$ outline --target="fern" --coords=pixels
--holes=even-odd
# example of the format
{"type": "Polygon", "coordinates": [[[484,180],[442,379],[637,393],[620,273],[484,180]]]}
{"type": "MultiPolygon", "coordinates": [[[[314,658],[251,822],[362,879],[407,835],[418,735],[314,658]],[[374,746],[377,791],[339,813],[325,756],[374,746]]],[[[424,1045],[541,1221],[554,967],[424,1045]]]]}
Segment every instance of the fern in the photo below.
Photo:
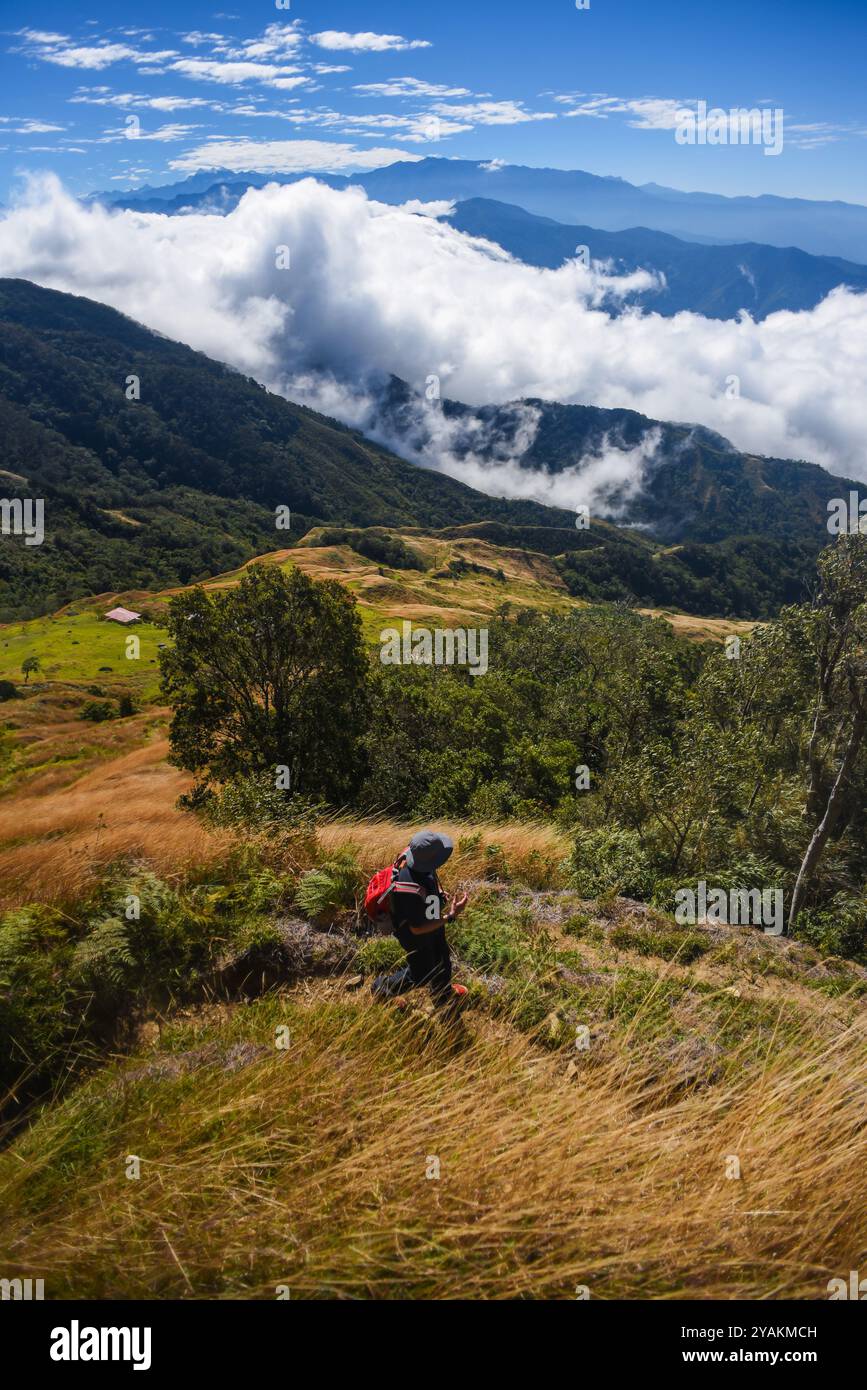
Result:
{"type": "Polygon", "coordinates": [[[122,990],[132,982],[139,965],[130,940],[130,924],[119,918],[108,918],[96,924],[92,931],[76,947],[73,958],[73,971],[96,989],[108,989],[113,992],[122,990]]]}
{"type": "Polygon", "coordinates": [[[344,850],[318,867],[305,873],[299,882],[295,898],[296,904],[307,916],[314,917],[320,914],[354,907],[363,882],[363,875],[351,850],[344,850]]]}

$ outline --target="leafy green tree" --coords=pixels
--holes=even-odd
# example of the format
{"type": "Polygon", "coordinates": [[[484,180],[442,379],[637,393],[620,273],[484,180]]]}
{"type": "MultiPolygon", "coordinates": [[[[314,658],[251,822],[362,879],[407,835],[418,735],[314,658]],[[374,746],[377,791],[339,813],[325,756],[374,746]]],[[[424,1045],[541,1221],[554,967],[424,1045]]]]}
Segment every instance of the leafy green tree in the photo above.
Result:
{"type": "Polygon", "coordinates": [[[261,772],[270,774],[284,790],[319,796],[336,805],[356,791],[364,769],[359,745],[368,719],[368,663],[354,598],[336,581],[317,583],[295,569],[287,575],[274,566],[253,565],[237,587],[209,593],[199,586],[171,600],[167,624],[174,646],[161,652],[162,692],[174,709],[170,731],[171,761],[198,774],[203,785],[261,772]]]}
{"type": "Polygon", "coordinates": [[[644,843],[653,845],[656,860],[670,873],[706,871],[716,866],[728,848],[726,828],[736,822],[748,800],[750,787],[756,777],[760,743],[753,730],[739,731],[737,735],[724,733],[701,717],[691,714],[679,727],[672,738],[647,741],[634,756],[613,769],[605,785],[605,797],[617,820],[639,832],[644,843]]]}
{"type": "Polygon", "coordinates": [[[22,673],[25,679],[25,684],[29,683],[30,675],[36,673],[41,670],[41,663],[38,657],[31,655],[26,657],[22,663],[22,673]]]}
{"type": "Polygon", "coordinates": [[[806,809],[817,819],[798,872],[789,913],[789,930],[795,925],[803,900],[830,838],[837,833],[859,798],[863,800],[864,785],[859,773],[859,762],[867,731],[867,537],[859,534],[842,536],[819,559],[820,588],[808,613],[784,611],[780,625],[793,641],[801,643],[810,656],[815,680],[806,758],[808,778],[806,809]]]}

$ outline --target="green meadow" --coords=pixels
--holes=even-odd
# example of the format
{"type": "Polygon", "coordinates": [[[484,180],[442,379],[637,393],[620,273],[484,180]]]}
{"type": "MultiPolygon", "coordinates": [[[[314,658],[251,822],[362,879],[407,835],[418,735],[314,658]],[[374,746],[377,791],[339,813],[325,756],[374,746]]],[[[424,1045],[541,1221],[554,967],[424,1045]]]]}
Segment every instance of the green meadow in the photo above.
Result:
{"type": "Polygon", "coordinates": [[[158,644],[166,639],[163,629],[150,623],[138,623],[128,630],[100,615],[112,605],[110,601],[104,607],[74,612],[62,611],[59,615],[6,625],[0,629],[0,677],[22,685],[22,664],[28,656],[38,657],[41,668],[30,680],[37,681],[115,682],[133,683],[147,699],[158,693],[158,644]],[[127,658],[127,639],[131,635],[139,639],[138,659],[127,658]]]}

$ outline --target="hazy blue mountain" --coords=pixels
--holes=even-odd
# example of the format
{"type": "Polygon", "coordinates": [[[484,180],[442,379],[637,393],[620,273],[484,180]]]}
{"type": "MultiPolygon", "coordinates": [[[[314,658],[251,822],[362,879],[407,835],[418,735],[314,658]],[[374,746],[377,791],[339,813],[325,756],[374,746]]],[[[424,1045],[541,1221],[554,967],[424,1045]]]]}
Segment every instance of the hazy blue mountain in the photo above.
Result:
{"type": "MultiPolygon", "coordinates": [[[[599,176],[582,171],[538,168],[515,165],[492,166],[482,161],[429,158],[414,162],[400,162],[362,174],[324,176],[324,181],[335,187],[362,185],[372,197],[393,204],[411,199],[463,201],[476,198],[493,198],[564,223],[586,225],[613,232],[639,226],[704,243],[757,242],[780,247],[795,246],[814,255],[842,257],[860,264],[867,262],[867,205],[774,196],[738,197],[672,189],[653,184],[637,186],[619,178],[599,176]]],[[[102,201],[143,210],[166,210],[164,204],[180,197],[183,206],[194,208],[214,184],[228,184],[237,190],[270,182],[288,183],[309,175],[267,175],[216,170],[199,173],[180,183],[159,188],[98,195],[102,201]]]]}
{"type": "Polygon", "coordinates": [[[576,254],[577,247],[587,246],[592,260],[612,260],[618,272],[648,269],[664,274],[666,284],[661,290],[635,296],[629,301],[668,316],[686,309],[714,318],[732,318],[743,308],[758,320],[777,310],[811,309],[835,287],[843,283],[861,292],[867,291],[867,268],[838,258],[813,256],[794,247],[780,248],[752,243],[711,246],[690,242],[642,227],[614,233],[586,226],[570,226],[527,212],[522,208],[488,199],[473,199],[458,203],[448,221],[462,232],[492,240],[525,263],[554,269],[576,254]]]}

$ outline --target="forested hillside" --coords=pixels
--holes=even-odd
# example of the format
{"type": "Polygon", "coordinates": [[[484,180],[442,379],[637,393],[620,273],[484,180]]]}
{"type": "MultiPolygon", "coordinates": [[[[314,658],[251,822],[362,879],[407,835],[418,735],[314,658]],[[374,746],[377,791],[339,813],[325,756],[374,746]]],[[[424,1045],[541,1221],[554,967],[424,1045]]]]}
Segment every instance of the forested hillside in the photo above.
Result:
{"type": "Polygon", "coordinates": [[[442,525],[494,518],[533,524],[571,524],[571,515],[531,503],[492,499],[442,475],[417,468],[335,422],[287,401],[228,368],[144,328],[108,307],[18,281],[0,281],[0,414],[5,494],[45,498],[46,542],[37,548],[4,538],[0,556],[0,618],[50,611],[77,595],[136,586],[159,587],[221,572],[300,535],[315,521],[442,525]],[[276,529],[275,508],[291,509],[292,532],[276,529]],[[138,378],[140,399],[127,399],[130,377],[138,378]]]}

